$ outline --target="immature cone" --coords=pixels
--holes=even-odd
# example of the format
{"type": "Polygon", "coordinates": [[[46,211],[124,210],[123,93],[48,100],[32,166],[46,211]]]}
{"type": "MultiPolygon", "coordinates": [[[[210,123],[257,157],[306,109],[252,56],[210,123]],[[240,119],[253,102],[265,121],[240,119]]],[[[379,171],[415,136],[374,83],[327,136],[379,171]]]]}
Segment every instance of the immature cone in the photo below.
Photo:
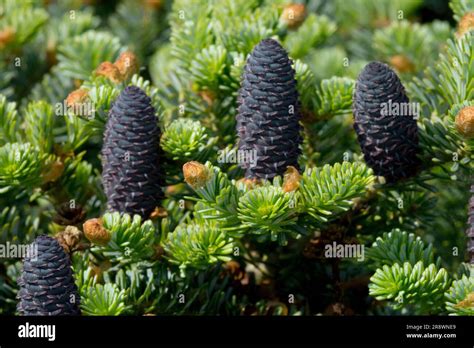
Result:
{"type": "Polygon", "coordinates": [[[291,61],[288,57],[287,53],[277,41],[270,39],[264,39],[253,50],[248,59],[245,67],[238,99],[237,131],[239,138],[239,151],[247,158],[253,158],[257,161],[245,161],[239,165],[244,169],[246,178],[257,178],[270,179],[278,175],[283,175],[288,166],[298,167],[297,159],[301,152],[300,147],[302,140],[300,134],[300,108],[296,86],[295,73],[291,65],[291,61]]]}
{"type": "Polygon", "coordinates": [[[472,185],[470,191],[472,195],[469,201],[468,216],[468,230],[467,228],[466,233],[468,240],[467,249],[469,257],[469,261],[473,266],[474,264],[474,185],[472,185]]]}
{"type": "Polygon", "coordinates": [[[419,152],[418,139],[418,130],[416,119],[408,113],[399,111],[409,111],[409,100],[401,83],[395,72],[386,65],[379,62],[370,62],[361,72],[356,83],[353,99],[354,127],[367,165],[373,169],[376,175],[384,176],[387,182],[393,182],[416,175],[420,162],[417,156],[419,152]]]}
{"type": "Polygon", "coordinates": [[[17,308],[20,315],[35,316],[79,315],[80,311],[79,306],[80,300],[74,280],[71,265],[70,259],[56,239],[44,235],[37,237],[32,246],[32,250],[37,250],[37,254],[33,252],[32,254],[27,256],[24,260],[22,273],[18,280],[18,284],[20,287],[17,297],[19,301],[17,308]]]}
{"type": "Polygon", "coordinates": [[[64,226],[73,225],[77,225],[83,221],[85,217],[86,212],[79,203],[73,205],[69,202],[65,202],[56,208],[56,215],[53,216],[53,221],[57,224],[64,226]]]}
{"type": "Polygon", "coordinates": [[[161,186],[163,182],[160,165],[161,151],[159,147],[159,141],[161,134],[150,98],[139,88],[135,86],[130,86],[123,90],[112,106],[106,126],[102,155],[102,161],[103,167],[102,180],[107,200],[109,211],[118,211],[123,213],[138,214],[147,219],[163,197],[161,186]]]}
{"type": "Polygon", "coordinates": [[[455,119],[455,124],[458,131],[461,135],[467,138],[474,138],[474,106],[467,106],[462,108],[458,114],[455,119]]]}

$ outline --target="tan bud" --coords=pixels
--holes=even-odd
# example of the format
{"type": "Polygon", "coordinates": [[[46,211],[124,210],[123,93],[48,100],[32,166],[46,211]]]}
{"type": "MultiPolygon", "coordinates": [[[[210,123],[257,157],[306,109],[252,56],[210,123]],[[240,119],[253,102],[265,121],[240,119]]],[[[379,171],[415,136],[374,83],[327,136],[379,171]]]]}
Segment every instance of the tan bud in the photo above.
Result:
{"type": "Polygon", "coordinates": [[[202,90],[204,91],[200,91],[199,94],[204,101],[210,106],[212,106],[213,105],[216,98],[216,96],[214,92],[207,90],[202,90]]]}
{"type": "Polygon", "coordinates": [[[250,190],[255,188],[260,185],[262,181],[260,179],[256,178],[242,178],[237,181],[237,184],[243,184],[246,188],[250,190]]]}
{"type": "Polygon", "coordinates": [[[145,0],[144,3],[144,5],[148,8],[149,8],[153,10],[158,10],[162,8],[163,4],[163,0],[145,0]]]}
{"type": "Polygon", "coordinates": [[[56,161],[49,163],[46,167],[42,174],[43,183],[55,182],[61,176],[63,172],[65,167],[63,162],[60,160],[56,160],[56,161]]]}
{"type": "Polygon", "coordinates": [[[166,218],[168,215],[168,213],[166,209],[162,207],[156,207],[152,213],[151,213],[149,218],[153,220],[159,218],[166,218]]]}
{"type": "Polygon", "coordinates": [[[457,129],[460,134],[466,138],[470,138],[474,137],[474,106],[467,106],[462,108],[458,114],[455,119],[455,124],[457,129]]]}
{"type": "Polygon", "coordinates": [[[67,96],[66,101],[67,106],[73,106],[74,104],[78,104],[83,102],[88,99],[88,90],[84,89],[76,89],[67,96]]]}
{"type": "Polygon", "coordinates": [[[300,184],[301,176],[299,172],[296,168],[292,166],[288,166],[286,171],[284,174],[284,179],[282,188],[284,192],[290,192],[295,191],[299,188],[300,184]]]}
{"type": "Polygon", "coordinates": [[[403,73],[407,73],[414,72],[415,70],[415,65],[411,62],[409,58],[404,55],[400,54],[401,55],[396,55],[391,57],[390,60],[390,65],[394,67],[397,71],[403,73]]]}
{"type": "Polygon", "coordinates": [[[290,4],[285,7],[281,16],[281,20],[286,24],[289,29],[295,29],[299,27],[304,21],[307,15],[305,5],[301,4],[290,4]]]}
{"type": "Polygon", "coordinates": [[[118,68],[113,64],[109,62],[104,62],[99,65],[99,67],[93,72],[98,76],[103,76],[105,77],[114,83],[119,83],[123,81],[123,77],[118,68]]]}
{"type": "Polygon", "coordinates": [[[192,161],[184,164],[183,167],[183,172],[185,181],[193,188],[196,189],[205,186],[211,177],[211,174],[209,168],[202,164],[196,161],[192,161]]]}
{"type": "Polygon", "coordinates": [[[465,299],[459,302],[455,305],[455,307],[460,308],[469,308],[474,307],[474,292],[472,292],[468,294],[465,299]]]}
{"type": "Polygon", "coordinates": [[[474,12],[471,12],[466,14],[459,20],[458,27],[456,34],[458,38],[460,38],[466,33],[470,31],[474,28],[474,12]]]}
{"type": "Polygon", "coordinates": [[[0,32],[0,49],[3,48],[13,41],[15,37],[15,29],[11,27],[4,27],[0,32]]]}
{"type": "Polygon", "coordinates": [[[56,46],[56,42],[52,40],[49,40],[46,46],[46,63],[47,61],[49,67],[51,67],[57,64],[58,62],[57,57],[56,46]]]}
{"type": "Polygon", "coordinates": [[[133,75],[139,71],[139,66],[137,58],[134,53],[130,51],[127,51],[122,53],[119,57],[114,63],[114,64],[119,71],[122,77],[122,80],[129,80],[133,75]]]}
{"type": "Polygon", "coordinates": [[[99,263],[100,264],[95,264],[91,263],[89,267],[90,267],[91,271],[91,276],[96,278],[97,282],[102,282],[103,278],[103,274],[109,269],[113,266],[109,260],[104,260],[99,263]]]}
{"type": "Polygon", "coordinates": [[[107,245],[111,238],[111,234],[108,230],[103,227],[101,219],[94,218],[86,221],[83,225],[84,234],[89,241],[97,245],[103,246],[107,245]]]}
{"type": "Polygon", "coordinates": [[[82,109],[81,105],[88,99],[88,90],[79,88],[75,90],[68,95],[66,99],[66,104],[72,111],[75,115],[81,115],[82,113],[82,109]]]}
{"type": "Polygon", "coordinates": [[[82,233],[77,227],[73,226],[67,226],[64,231],[58,233],[55,238],[57,239],[60,245],[64,248],[67,253],[70,253],[77,249],[78,246],[82,237],[82,233]]]}

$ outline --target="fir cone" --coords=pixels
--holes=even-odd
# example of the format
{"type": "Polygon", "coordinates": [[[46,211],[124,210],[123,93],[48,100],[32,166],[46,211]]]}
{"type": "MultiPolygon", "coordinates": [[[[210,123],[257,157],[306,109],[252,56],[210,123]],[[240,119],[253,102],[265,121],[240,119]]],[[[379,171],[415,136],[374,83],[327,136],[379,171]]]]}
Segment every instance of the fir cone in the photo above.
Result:
{"type": "Polygon", "coordinates": [[[386,65],[379,62],[370,62],[361,72],[356,83],[353,99],[354,127],[367,165],[373,169],[376,175],[384,176],[387,182],[393,182],[416,175],[420,162],[417,156],[419,151],[418,140],[418,129],[416,120],[413,116],[399,111],[410,111],[408,107],[409,100],[405,93],[404,88],[395,72],[386,65]]]}
{"type": "Polygon", "coordinates": [[[237,131],[239,138],[239,151],[247,157],[256,153],[256,162],[246,161],[240,164],[246,172],[245,177],[250,178],[257,178],[270,179],[278,175],[283,175],[289,165],[298,168],[297,160],[301,151],[299,147],[302,140],[300,134],[300,108],[296,86],[295,73],[286,52],[277,41],[270,39],[264,39],[253,50],[248,59],[245,67],[238,99],[237,131]]]}
{"type": "Polygon", "coordinates": [[[468,220],[468,229],[466,230],[466,234],[468,239],[467,250],[469,257],[469,261],[473,266],[474,264],[474,185],[472,185],[470,191],[472,195],[469,201],[468,220]]]}
{"type": "Polygon", "coordinates": [[[53,218],[53,220],[56,224],[64,226],[72,225],[76,225],[80,224],[84,220],[86,213],[80,204],[75,204],[73,205],[69,202],[65,202],[56,208],[56,214],[53,218]]]}
{"type": "Polygon", "coordinates": [[[161,152],[159,146],[159,141],[161,134],[150,98],[139,87],[131,86],[122,91],[115,101],[109,113],[109,117],[106,126],[102,155],[103,172],[102,177],[103,184],[108,204],[109,211],[118,211],[123,213],[138,214],[146,219],[159,203],[163,196],[162,188],[163,180],[160,169],[161,152]]]}
{"type": "Polygon", "coordinates": [[[79,315],[80,311],[79,306],[80,300],[74,280],[71,265],[70,259],[56,239],[44,235],[37,237],[32,245],[37,254],[33,253],[27,256],[24,260],[22,273],[18,280],[20,288],[17,298],[20,300],[17,306],[18,312],[22,315],[44,316],[67,315],[79,315]]]}

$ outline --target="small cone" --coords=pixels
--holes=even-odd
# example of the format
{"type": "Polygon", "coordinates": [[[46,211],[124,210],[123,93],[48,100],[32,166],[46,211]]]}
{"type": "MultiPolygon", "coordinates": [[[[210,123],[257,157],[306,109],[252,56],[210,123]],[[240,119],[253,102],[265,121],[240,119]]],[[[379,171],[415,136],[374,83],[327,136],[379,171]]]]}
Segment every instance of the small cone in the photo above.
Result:
{"type": "Polygon", "coordinates": [[[408,110],[409,101],[404,88],[395,72],[385,64],[378,62],[370,62],[361,72],[356,83],[353,100],[354,128],[367,165],[373,169],[375,174],[384,177],[387,182],[394,182],[414,176],[418,171],[420,164],[418,156],[419,151],[417,122],[414,115],[401,114],[400,110],[408,110]],[[391,112],[399,109],[398,113],[391,112]]]}
{"type": "Polygon", "coordinates": [[[247,158],[256,157],[256,161],[248,161],[241,163],[246,178],[271,179],[277,175],[282,176],[289,165],[298,169],[298,158],[301,152],[300,146],[302,142],[299,123],[301,116],[294,71],[287,53],[279,43],[272,39],[264,39],[253,50],[248,59],[245,67],[238,99],[237,132],[239,139],[238,151],[247,158]]]}
{"type": "Polygon", "coordinates": [[[163,183],[163,178],[161,166],[161,151],[159,145],[159,140],[161,135],[155,110],[151,104],[150,98],[139,88],[135,86],[126,87],[114,102],[107,121],[102,152],[102,161],[103,167],[102,180],[107,200],[108,210],[132,214],[139,214],[146,220],[160,202],[163,197],[162,187],[163,183]]]}
{"type": "Polygon", "coordinates": [[[31,245],[33,250],[37,250],[37,255],[28,255],[24,260],[22,273],[18,280],[18,284],[20,288],[17,296],[19,300],[17,308],[20,315],[33,316],[79,315],[80,311],[79,306],[80,300],[74,280],[69,256],[65,252],[63,248],[56,239],[44,235],[36,238],[35,242],[31,245]]]}

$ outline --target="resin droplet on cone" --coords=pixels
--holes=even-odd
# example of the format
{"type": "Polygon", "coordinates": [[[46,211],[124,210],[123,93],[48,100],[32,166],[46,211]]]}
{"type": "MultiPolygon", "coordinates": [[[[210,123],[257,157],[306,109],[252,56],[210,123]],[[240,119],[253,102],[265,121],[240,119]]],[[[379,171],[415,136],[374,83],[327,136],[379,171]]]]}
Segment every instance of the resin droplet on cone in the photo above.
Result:
{"type": "Polygon", "coordinates": [[[393,182],[413,176],[417,173],[420,163],[418,156],[419,151],[418,140],[418,129],[415,115],[409,113],[405,114],[407,110],[412,112],[414,108],[410,103],[404,88],[395,72],[385,64],[378,62],[371,62],[363,69],[356,82],[353,100],[354,128],[367,165],[373,169],[376,175],[383,176],[389,182],[393,182]]]}
{"type": "Polygon", "coordinates": [[[31,246],[31,254],[26,256],[23,263],[23,271],[17,282],[20,288],[17,296],[19,300],[17,308],[20,315],[43,316],[68,315],[79,315],[81,311],[79,310],[80,300],[74,280],[69,256],[65,252],[57,240],[48,236],[39,236],[31,246]]]}
{"type": "Polygon", "coordinates": [[[146,219],[159,203],[163,196],[162,187],[163,181],[160,166],[161,151],[159,147],[159,141],[161,133],[157,123],[158,121],[150,99],[139,87],[131,86],[125,89],[114,102],[113,106],[110,110],[105,132],[104,142],[102,150],[102,161],[103,167],[102,180],[107,200],[108,210],[140,215],[146,219]]]}
{"type": "Polygon", "coordinates": [[[237,132],[239,139],[239,145],[238,150],[247,158],[256,154],[256,164],[249,161],[241,164],[247,178],[257,178],[270,179],[278,175],[282,176],[289,165],[298,168],[297,160],[301,152],[300,147],[302,140],[300,134],[300,108],[296,86],[295,73],[291,65],[291,61],[288,57],[287,53],[277,41],[270,39],[264,39],[253,50],[249,57],[245,66],[238,98],[237,132]]]}

